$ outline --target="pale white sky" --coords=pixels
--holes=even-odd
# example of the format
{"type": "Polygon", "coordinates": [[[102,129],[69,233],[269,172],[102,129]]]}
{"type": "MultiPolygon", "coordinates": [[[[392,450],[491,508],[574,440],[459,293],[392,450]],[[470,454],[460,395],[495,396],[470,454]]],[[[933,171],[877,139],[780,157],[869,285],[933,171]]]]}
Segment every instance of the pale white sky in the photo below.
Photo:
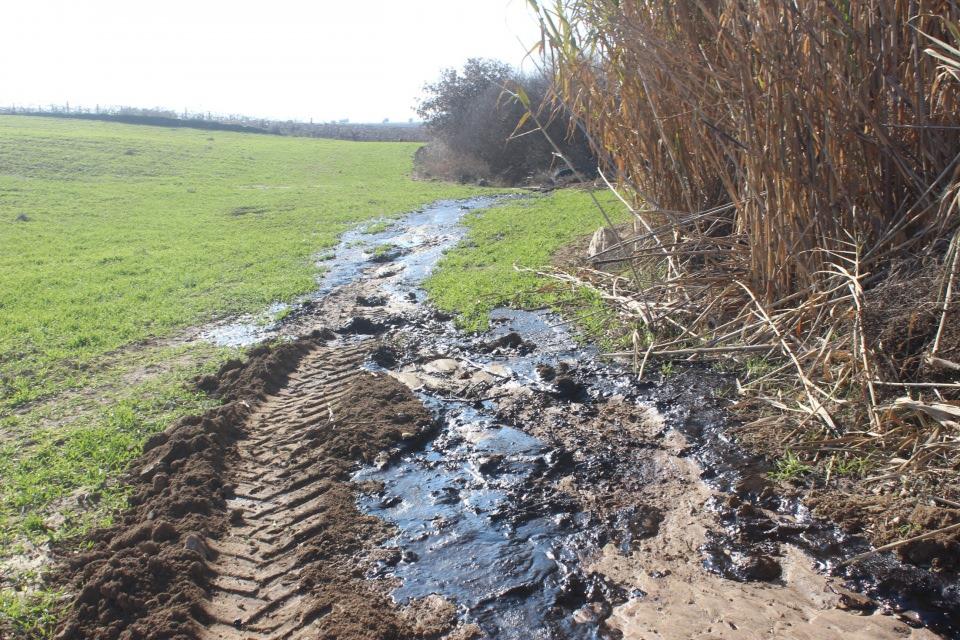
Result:
{"type": "Polygon", "coordinates": [[[21,104],[122,105],[234,113],[275,119],[324,120],[349,118],[353,121],[407,120],[423,84],[436,78],[441,68],[460,65],[469,57],[495,57],[518,66],[539,35],[526,0],[275,0],[256,2],[244,0],[6,0],[0,4],[0,105],[21,104]]]}

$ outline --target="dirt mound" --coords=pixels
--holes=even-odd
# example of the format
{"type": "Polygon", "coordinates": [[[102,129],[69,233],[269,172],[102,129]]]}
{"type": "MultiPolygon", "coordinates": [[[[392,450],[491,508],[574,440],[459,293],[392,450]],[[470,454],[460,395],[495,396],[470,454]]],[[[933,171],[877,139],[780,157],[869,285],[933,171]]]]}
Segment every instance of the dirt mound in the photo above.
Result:
{"type": "Polygon", "coordinates": [[[507,350],[516,350],[520,353],[528,353],[532,351],[534,347],[526,341],[517,332],[510,332],[504,335],[488,341],[480,343],[479,347],[482,352],[501,352],[507,350]]]}
{"type": "Polygon", "coordinates": [[[189,416],[148,440],[143,456],[134,463],[126,479],[133,491],[129,509],[117,525],[91,534],[94,550],[69,559],[65,580],[79,586],[79,593],[58,638],[191,638],[191,619],[203,619],[201,603],[209,574],[205,567],[203,546],[196,543],[223,531],[226,526],[226,500],[234,491],[223,474],[233,442],[244,435],[244,422],[267,393],[280,387],[305,354],[319,343],[312,337],[274,348],[260,347],[252,351],[246,363],[235,361],[225,364],[218,375],[198,381],[226,401],[202,416],[189,416]]]}
{"type": "Polygon", "coordinates": [[[362,372],[359,366],[374,344],[337,348],[323,346],[323,337],[310,337],[273,348],[257,347],[246,362],[230,361],[215,375],[197,382],[226,402],[202,416],[187,417],[152,439],[127,476],[134,495],[119,525],[92,534],[93,551],[71,558],[63,579],[79,591],[58,638],[122,640],[272,637],[305,632],[316,638],[429,638],[450,630],[455,622],[448,605],[421,602],[402,612],[388,600],[384,585],[365,580],[367,552],[387,538],[390,529],[383,522],[359,512],[350,475],[360,461],[386,461],[396,444],[417,442],[431,431],[431,417],[409,390],[391,378],[362,372]]]}

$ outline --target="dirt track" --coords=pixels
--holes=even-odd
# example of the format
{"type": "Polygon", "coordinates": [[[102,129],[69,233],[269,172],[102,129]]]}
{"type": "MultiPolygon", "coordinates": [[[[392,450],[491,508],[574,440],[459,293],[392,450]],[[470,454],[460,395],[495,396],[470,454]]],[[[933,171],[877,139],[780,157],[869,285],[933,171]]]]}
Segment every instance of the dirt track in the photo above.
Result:
{"type": "MultiPolygon", "coordinates": [[[[351,460],[350,448],[358,447],[369,434],[368,447],[383,439],[383,433],[357,433],[350,428],[348,438],[331,432],[342,429],[345,418],[334,421],[332,417],[341,413],[340,400],[355,394],[365,348],[361,345],[335,350],[320,346],[309,353],[284,389],[270,398],[248,420],[248,437],[236,444],[236,460],[228,472],[236,482],[235,495],[225,504],[230,513],[230,525],[222,539],[208,543],[215,560],[209,564],[214,576],[206,612],[212,618],[200,638],[235,639],[299,637],[328,625],[335,606],[352,608],[351,616],[361,613],[341,584],[340,594],[323,592],[341,580],[331,580],[329,566],[315,567],[317,560],[341,565],[340,569],[349,577],[348,556],[376,524],[352,514],[353,493],[339,482],[351,460]],[[311,588],[304,581],[331,582],[320,590],[311,588]]],[[[426,423],[429,419],[421,409],[408,420],[426,423]]],[[[380,389],[371,385],[366,389],[372,393],[380,389]]]]}
{"type": "Polygon", "coordinates": [[[781,512],[762,487],[724,493],[701,479],[714,433],[701,431],[722,413],[707,384],[639,385],[631,375],[601,365],[544,315],[504,312],[490,335],[470,338],[457,333],[450,320],[420,304],[417,273],[457,236],[437,238],[451,223],[443,218],[403,229],[410,245],[394,264],[359,262],[342,268],[343,280],[290,316],[281,332],[305,336],[273,348],[260,347],[198,384],[225,401],[203,417],[187,418],[151,441],[127,478],[134,492],[130,510],[114,528],[94,534],[94,551],[72,559],[66,575],[79,594],[59,633],[63,640],[354,638],[834,638],[935,638],[936,634],[909,626],[911,610],[892,615],[881,603],[850,591],[797,545],[802,539],[828,539],[830,528],[803,515],[781,512]]]}

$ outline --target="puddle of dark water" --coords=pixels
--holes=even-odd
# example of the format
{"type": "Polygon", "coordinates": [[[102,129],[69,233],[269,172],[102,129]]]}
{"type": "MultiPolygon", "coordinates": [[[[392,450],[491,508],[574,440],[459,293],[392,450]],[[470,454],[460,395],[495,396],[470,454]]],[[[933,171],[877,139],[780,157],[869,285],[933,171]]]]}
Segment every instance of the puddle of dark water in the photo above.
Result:
{"type": "MultiPolygon", "coordinates": [[[[581,570],[582,561],[608,541],[608,527],[585,514],[572,499],[552,493],[545,480],[569,470],[570,456],[499,420],[490,401],[482,401],[472,405],[449,399],[439,392],[421,391],[419,396],[434,413],[439,425],[438,436],[422,450],[411,452],[382,469],[369,468],[357,473],[355,480],[383,482],[384,492],[360,498],[361,510],[395,524],[398,535],[388,543],[402,550],[400,562],[381,565],[375,575],[399,578],[402,582],[393,595],[400,603],[438,593],[456,603],[466,619],[479,625],[490,638],[610,638],[602,623],[613,606],[626,600],[624,594],[595,575],[585,575],[581,570]]],[[[545,362],[557,364],[585,355],[567,331],[549,324],[557,319],[549,314],[501,309],[494,312],[492,331],[472,339],[459,333],[449,323],[435,322],[430,327],[400,328],[397,335],[418,341],[415,351],[438,352],[479,367],[491,367],[528,388],[552,391],[554,386],[538,377],[536,366],[545,362]],[[490,341],[521,330],[527,347],[487,352],[490,341]]],[[[612,391],[617,384],[597,381],[594,393],[603,385],[612,391]]]]}
{"type": "Polygon", "coordinates": [[[572,638],[597,638],[597,625],[575,623],[572,619],[573,610],[586,604],[584,594],[570,592],[578,546],[592,547],[597,541],[589,540],[590,522],[586,516],[560,508],[548,516],[517,514],[518,500],[523,498],[523,488],[546,470],[549,451],[543,443],[512,428],[498,424],[482,411],[463,409],[448,412],[437,406],[444,414],[441,435],[426,448],[385,469],[362,471],[357,480],[381,480],[387,487],[382,495],[366,497],[360,503],[363,510],[396,525],[399,535],[391,542],[404,551],[398,565],[380,567],[379,573],[402,579],[393,596],[400,602],[439,593],[457,604],[470,620],[479,624],[490,637],[507,639],[567,637],[572,638]]]}

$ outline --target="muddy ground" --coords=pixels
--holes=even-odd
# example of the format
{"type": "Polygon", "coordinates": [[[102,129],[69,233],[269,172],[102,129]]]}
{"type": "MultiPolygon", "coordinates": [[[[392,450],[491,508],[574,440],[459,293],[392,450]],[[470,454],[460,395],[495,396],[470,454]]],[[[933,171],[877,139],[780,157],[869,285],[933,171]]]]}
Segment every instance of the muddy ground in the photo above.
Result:
{"type": "Polygon", "coordinates": [[[866,548],[864,542],[811,515],[798,499],[771,487],[761,461],[744,454],[725,435],[723,377],[703,371],[687,370],[667,380],[639,381],[627,370],[599,363],[594,350],[576,342],[561,319],[549,314],[499,310],[488,335],[464,336],[451,319],[426,305],[419,284],[442,251],[460,239],[461,204],[422,211],[386,233],[347,236],[320,289],[274,329],[289,342],[253,349],[247,362],[233,362],[197,384],[225,402],[203,416],[185,419],[152,440],[130,472],[131,506],[114,528],[94,533],[92,551],[70,558],[62,579],[78,594],[58,633],[62,639],[258,638],[958,638],[960,601],[954,567],[910,564],[888,555],[853,567],[839,567],[839,560],[866,548]],[[386,257],[372,248],[387,242],[398,249],[386,257]]]}

